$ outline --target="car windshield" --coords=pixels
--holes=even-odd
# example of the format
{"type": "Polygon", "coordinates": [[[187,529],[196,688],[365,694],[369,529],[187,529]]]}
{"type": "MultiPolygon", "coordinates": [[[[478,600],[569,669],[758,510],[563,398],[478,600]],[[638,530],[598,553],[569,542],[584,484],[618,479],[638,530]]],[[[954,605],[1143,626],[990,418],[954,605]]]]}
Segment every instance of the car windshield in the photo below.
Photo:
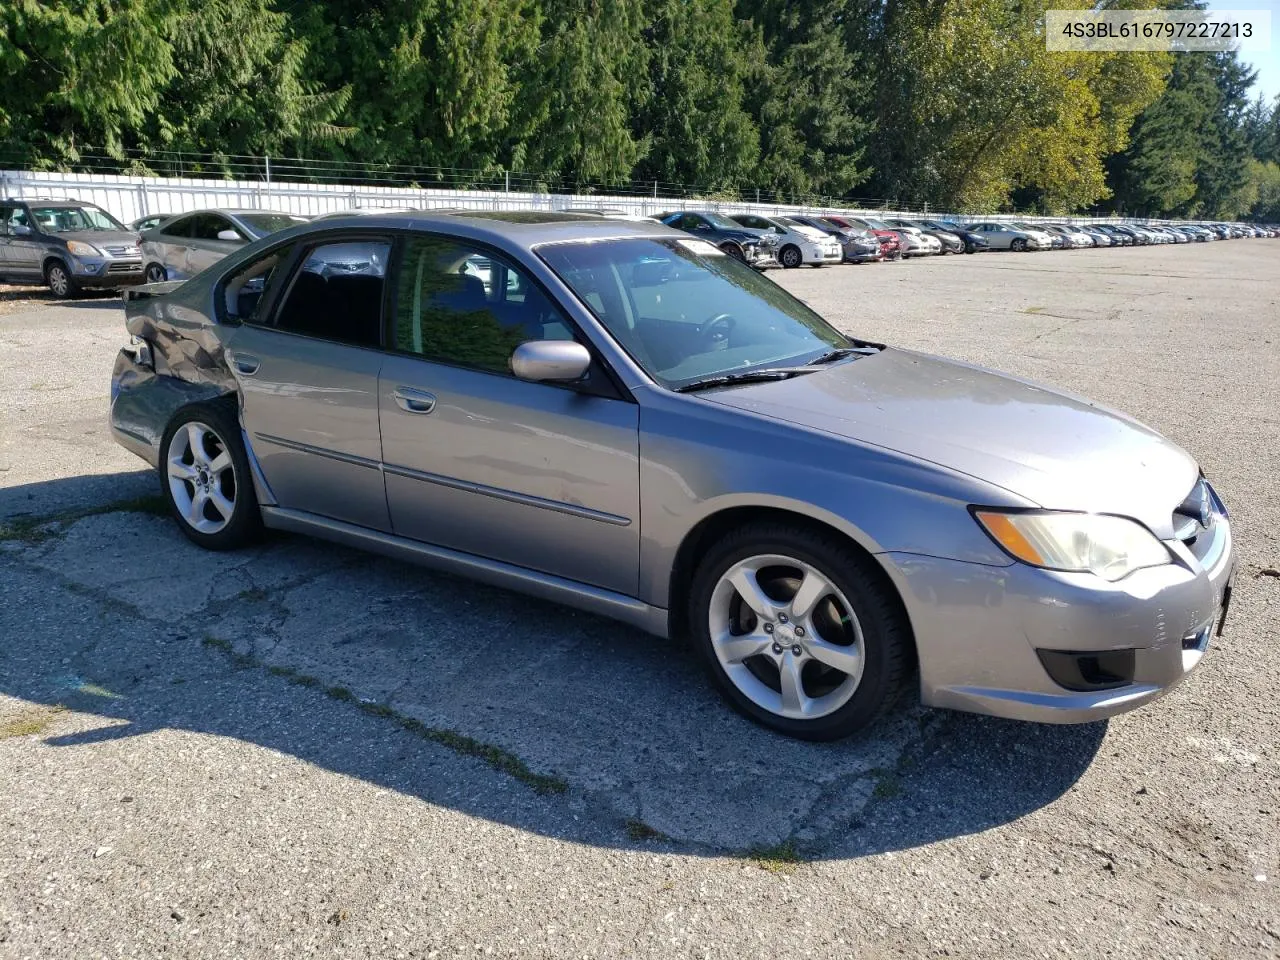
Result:
{"type": "Polygon", "coordinates": [[[239,214],[237,218],[258,238],[304,223],[308,222],[307,218],[295,215],[270,213],[239,214]]]}
{"type": "Polygon", "coordinates": [[[51,206],[30,208],[31,217],[43,233],[61,233],[91,231],[122,231],[127,229],[103,210],[88,206],[51,206]]]}
{"type": "Polygon", "coordinates": [[[863,217],[865,218],[859,218],[861,222],[865,224],[870,228],[874,230],[886,230],[890,229],[887,224],[882,221],[877,219],[863,217]]]}
{"type": "Polygon", "coordinates": [[[711,378],[769,368],[804,364],[830,353],[833,348],[850,347],[851,341],[781,287],[705,241],[694,239],[627,238],[600,242],[567,242],[540,246],[536,252],[577,295],[624,348],[656,381],[673,389],[711,378]]]}
{"type": "Polygon", "coordinates": [[[719,214],[706,212],[699,214],[714,226],[720,229],[735,230],[742,230],[742,225],[726,217],[719,214]]]}

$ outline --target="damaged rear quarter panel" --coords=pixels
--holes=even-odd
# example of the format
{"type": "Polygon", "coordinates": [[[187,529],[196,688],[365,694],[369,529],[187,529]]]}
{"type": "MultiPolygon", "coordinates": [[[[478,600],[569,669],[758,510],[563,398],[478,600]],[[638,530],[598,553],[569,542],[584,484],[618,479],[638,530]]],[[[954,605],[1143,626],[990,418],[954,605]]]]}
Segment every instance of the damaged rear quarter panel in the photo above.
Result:
{"type": "Polygon", "coordinates": [[[231,330],[212,321],[212,281],[201,277],[183,284],[148,284],[127,292],[125,303],[127,331],[149,343],[155,369],[139,364],[130,350],[122,350],[117,357],[112,377],[111,427],[120,443],[154,466],[158,464],[161,439],[168,422],[180,407],[237,393],[237,386],[225,359],[224,339],[231,330]]]}

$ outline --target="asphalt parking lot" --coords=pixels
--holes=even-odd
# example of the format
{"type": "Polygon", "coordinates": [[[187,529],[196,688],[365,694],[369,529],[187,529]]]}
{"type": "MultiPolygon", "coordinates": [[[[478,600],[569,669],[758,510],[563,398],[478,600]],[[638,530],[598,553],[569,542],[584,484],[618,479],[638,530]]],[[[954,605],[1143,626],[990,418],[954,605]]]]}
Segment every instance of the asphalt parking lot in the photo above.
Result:
{"type": "Polygon", "coordinates": [[[791,742],[750,725],[718,701],[684,648],[581,613],[301,538],[278,536],[244,554],[202,554],[155,510],[155,478],[108,438],[105,421],[110,365],[124,334],[119,302],[109,296],[69,305],[25,298],[0,312],[0,584],[0,957],[460,957],[1267,957],[1280,955],[1280,483],[1280,241],[1246,240],[1170,247],[960,257],[772,274],[842,328],[861,336],[962,358],[1084,394],[1143,419],[1197,455],[1232,510],[1240,567],[1230,620],[1199,671],[1166,698],[1139,712],[1093,726],[1043,727],[902,706],[869,737],[829,746],[791,742]]]}

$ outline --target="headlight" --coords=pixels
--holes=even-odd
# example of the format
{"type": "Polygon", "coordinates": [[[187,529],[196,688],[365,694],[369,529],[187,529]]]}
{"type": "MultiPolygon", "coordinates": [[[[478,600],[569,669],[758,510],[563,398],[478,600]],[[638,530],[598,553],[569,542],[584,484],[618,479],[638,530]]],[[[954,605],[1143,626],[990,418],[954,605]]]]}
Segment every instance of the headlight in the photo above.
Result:
{"type": "Polygon", "coordinates": [[[1163,565],[1172,561],[1169,551],[1154,535],[1135,521],[1110,515],[1044,512],[1004,512],[976,509],[973,515],[995,542],[1017,560],[1038,568],[1081,572],[1088,571],[1108,581],[1118,581],[1137,569],[1163,565]]]}
{"type": "Polygon", "coordinates": [[[102,256],[102,253],[96,248],[90,244],[74,240],[67,241],[67,248],[69,252],[75,255],[86,256],[102,256]]]}

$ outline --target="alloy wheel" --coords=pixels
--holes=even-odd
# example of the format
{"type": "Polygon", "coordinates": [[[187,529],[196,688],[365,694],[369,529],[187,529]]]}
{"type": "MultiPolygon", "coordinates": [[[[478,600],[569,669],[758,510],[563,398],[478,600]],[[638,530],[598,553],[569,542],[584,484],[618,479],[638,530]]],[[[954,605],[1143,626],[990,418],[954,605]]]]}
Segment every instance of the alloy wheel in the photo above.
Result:
{"type": "Polygon", "coordinates": [[[808,563],[781,554],[764,554],[737,561],[723,573],[712,592],[708,613],[712,648],[727,677],[744,696],[769,713],[790,719],[811,720],[830,715],[848,702],[860,684],[866,660],[862,627],[848,600],[826,575],[808,563]]]}
{"type": "Polygon", "coordinates": [[[60,298],[65,297],[69,294],[70,283],[69,278],[64,268],[57,263],[49,267],[47,276],[48,284],[53,293],[60,298]]]}
{"type": "Polygon", "coordinates": [[[233,459],[227,445],[211,427],[198,421],[190,421],[178,429],[171,438],[166,456],[166,476],[173,501],[185,523],[200,533],[213,534],[223,530],[231,520],[235,509],[238,484],[233,459]]]}
{"type": "Polygon", "coordinates": [[[167,278],[167,273],[164,267],[158,264],[152,264],[147,267],[145,278],[147,283],[164,282],[167,278]]]}

